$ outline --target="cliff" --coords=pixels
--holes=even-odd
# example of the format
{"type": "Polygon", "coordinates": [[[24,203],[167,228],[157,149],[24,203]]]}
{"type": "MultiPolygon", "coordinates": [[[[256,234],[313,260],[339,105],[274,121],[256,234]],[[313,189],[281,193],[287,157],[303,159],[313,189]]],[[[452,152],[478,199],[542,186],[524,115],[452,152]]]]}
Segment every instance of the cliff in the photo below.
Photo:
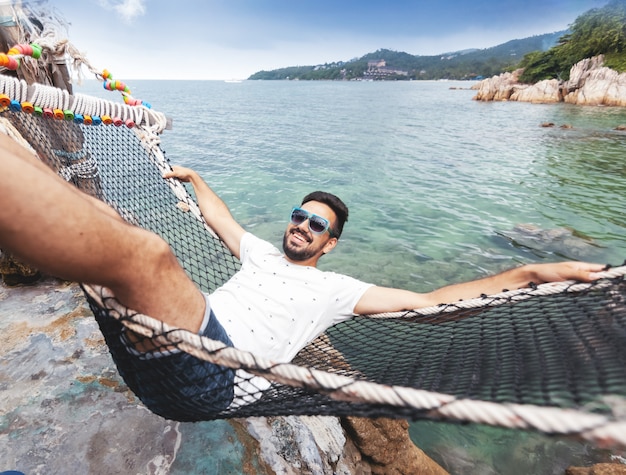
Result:
{"type": "Polygon", "coordinates": [[[518,101],[536,103],[558,103],[562,102],[579,105],[626,106],[626,73],[620,73],[604,66],[604,56],[600,55],[580,61],[571,68],[569,81],[561,81],[554,79],[541,81],[532,85],[518,83],[522,69],[485,79],[472,88],[478,91],[473,100],[486,101],[518,101]]]}

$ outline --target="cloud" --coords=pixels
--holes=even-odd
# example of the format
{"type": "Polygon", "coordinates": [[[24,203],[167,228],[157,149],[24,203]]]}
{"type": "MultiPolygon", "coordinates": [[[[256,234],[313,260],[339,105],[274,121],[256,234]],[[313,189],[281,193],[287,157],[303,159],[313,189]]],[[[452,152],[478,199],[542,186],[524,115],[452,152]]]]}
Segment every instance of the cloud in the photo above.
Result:
{"type": "MultiPolygon", "coordinates": [[[[145,0],[122,0],[112,4],[112,8],[122,17],[123,21],[130,24],[136,17],[141,16],[146,13],[145,0]]],[[[100,2],[103,7],[111,7],[111,2],[105,0],[100,2]]]]}

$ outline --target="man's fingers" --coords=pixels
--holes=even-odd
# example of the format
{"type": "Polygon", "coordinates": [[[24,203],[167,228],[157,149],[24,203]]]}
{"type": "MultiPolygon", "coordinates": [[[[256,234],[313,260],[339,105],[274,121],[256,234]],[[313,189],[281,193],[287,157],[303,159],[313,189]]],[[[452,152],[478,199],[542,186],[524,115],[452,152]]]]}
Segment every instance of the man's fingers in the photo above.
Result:
{"type": "Polygon", "coordinates": [[[588,282],[598,279],[602,277],[600,273],[605,270],[605,266],[599,264],[589,263],[576,263],[574,268],[578,271],[574,274],[576,274],[574,278],[581,281],[588,282]]]}

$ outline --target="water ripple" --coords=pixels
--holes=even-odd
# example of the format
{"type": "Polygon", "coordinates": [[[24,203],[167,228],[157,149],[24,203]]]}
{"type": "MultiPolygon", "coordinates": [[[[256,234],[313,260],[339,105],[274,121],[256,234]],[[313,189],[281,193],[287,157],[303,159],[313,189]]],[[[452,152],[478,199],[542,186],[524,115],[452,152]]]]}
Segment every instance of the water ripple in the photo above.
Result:
{"type": "Polygon", "coordinates": [[[339,248],[321,266],[346,272],[363,279],[420,289],[499,270],[516,263],[570,256],[619,263],[626,257],[624,213],[626,209],[626,134],[612,129],[626,122],[624,109],[514,103],[481,103],[473,101],[468,83],[416,82],[383,83],[305,82],[251,82],[230,84],[214,81],[140,81],[133,88],[174,119],[174,130],[164,133],[163,142],[171,161],[197,168],[229,205],[236,217],[263,237],[278,243],[291,206],[312,189],[325,189],[341,196],[351,207],[351,216],[339,248]],[[538,243],[542,249],[531,249],[501,238],[509,232],[530,225],[544,230],[565,229],[589,239],[595,245],[573,249],[547,241],[538,243]],[[543,122],[554,122],[555,128],[540,127],[543,122]]]}

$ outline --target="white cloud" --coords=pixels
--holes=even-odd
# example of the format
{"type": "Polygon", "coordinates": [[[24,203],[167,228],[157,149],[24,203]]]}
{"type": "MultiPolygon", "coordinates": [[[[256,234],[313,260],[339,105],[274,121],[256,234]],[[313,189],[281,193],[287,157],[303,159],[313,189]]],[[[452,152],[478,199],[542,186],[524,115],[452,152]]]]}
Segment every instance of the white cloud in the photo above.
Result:
{"type": "Polygon", "coordinates": [[[131,23],[137,17],[146,13],[145,0],[122,0],[112,4],[108,1],[105,0],[100,2],[103,7],[112,7],[122,18],[127,23],[131,23]]]}

